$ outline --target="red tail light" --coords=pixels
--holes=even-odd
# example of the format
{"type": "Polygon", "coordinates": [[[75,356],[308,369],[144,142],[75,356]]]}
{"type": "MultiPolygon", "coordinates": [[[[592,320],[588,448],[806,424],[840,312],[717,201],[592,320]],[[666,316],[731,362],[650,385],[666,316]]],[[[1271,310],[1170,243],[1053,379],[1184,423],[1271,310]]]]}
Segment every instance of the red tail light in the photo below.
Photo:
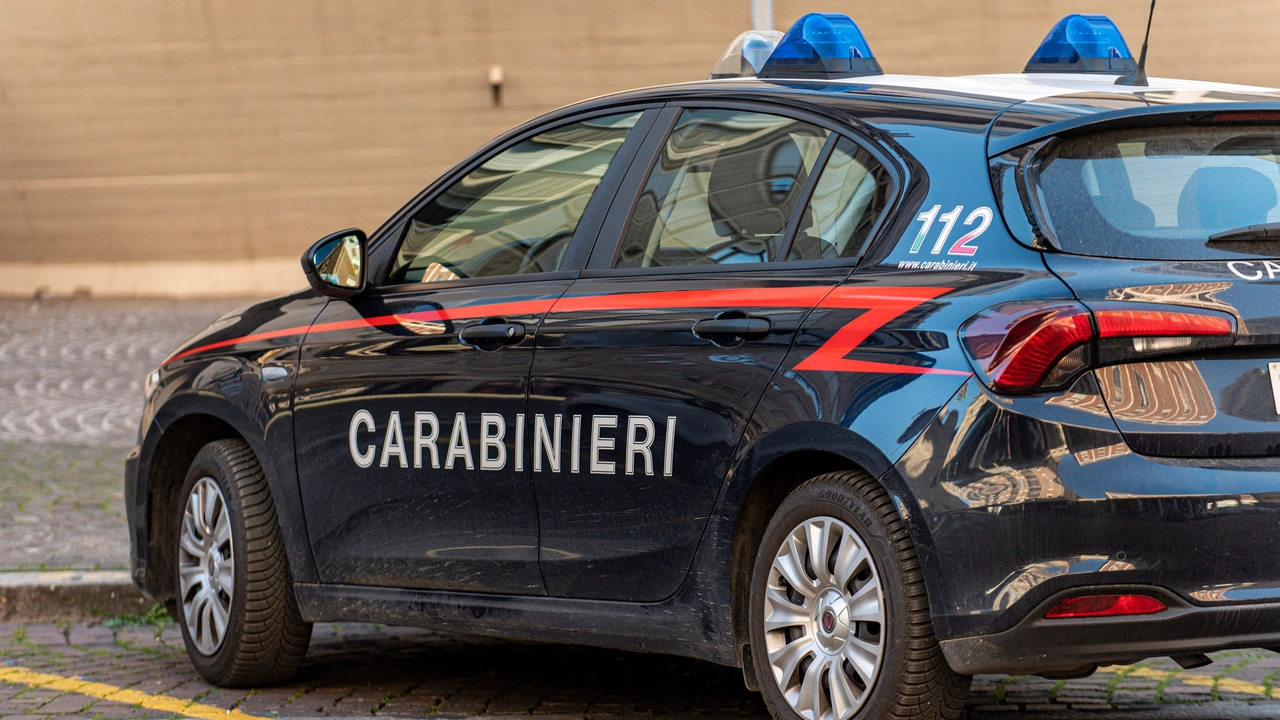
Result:
{"type": "Polygon", "coordinates": [[[1230,344],[1234,339],[1236,325],[1233,317],[1209,310],[1130,303],[1104,302],[1094,304],[1092,312],[1081,303],[1068,301],[1006,303],[989,309],[970,320],[961,331],[964,344],[981,375],[993,390],[1010,395],[1061,388],[1087,369],[1108,364],[1230,344]]]}
{"type": "Polygon", "coordinates": [[[1231,317],[1223,315],[1159,310],[1127,309],[1112,303],[1095,307],[1100,338],[1131,337],[1152,337],[1218,335],[1228,335],[1236,331],[1231,317]]]}
{"type": "Polygon", "coordinates": [[[1154,598],[1143,595],[1115,595],[1088,595],[1069,598],[1060,602],[1045,614],[1045,619],[1060,619],[1094,617],[1123,616],[1155,614],[1168,608],[1165,604],[1154,598]]]}

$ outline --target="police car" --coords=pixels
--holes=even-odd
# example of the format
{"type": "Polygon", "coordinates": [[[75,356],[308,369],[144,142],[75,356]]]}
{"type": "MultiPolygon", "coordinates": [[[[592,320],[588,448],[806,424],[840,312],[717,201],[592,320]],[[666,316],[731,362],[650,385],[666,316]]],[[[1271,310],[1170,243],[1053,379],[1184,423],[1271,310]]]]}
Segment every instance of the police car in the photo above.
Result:
{"type": "Polygon", "coordinates": [[[1059,679],[1160,655],[1192,668],[1221,648],[1280,646],[1280,91],[1235,85],[1147,78],[1114,25],[1102,15],[1064,17],[1020,74],[943,78],[885,74],[848,16],[808,14],[783,35],[746,34],[730,49],[711,80],[621,93],[560,109],[505,134],[433,183],[372,234],[347,229],[318,241],[302,258],[311,288],[227,314],[174,352],[148,379],[139,443],[126,464],[133,579],[179,621],[194,666],[216,685],[283,682],[301,666],[313,621],[366,621],[682,655],[738,667],[779,718],[958,717],[973,673],[1033,673],[1059,679]]]}

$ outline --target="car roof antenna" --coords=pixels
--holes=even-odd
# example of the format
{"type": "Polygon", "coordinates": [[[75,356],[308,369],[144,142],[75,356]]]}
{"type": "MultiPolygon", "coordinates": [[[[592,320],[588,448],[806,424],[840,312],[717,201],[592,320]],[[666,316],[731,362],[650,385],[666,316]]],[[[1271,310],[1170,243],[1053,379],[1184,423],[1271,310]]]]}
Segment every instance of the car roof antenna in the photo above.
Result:
{"type": "Polygon", "coordinates": [[[1114,85],[1131,86],[1149,86],[1145,69],[1150,31],[1156,0],[1152,0],[1148,20],[1146,31],[1138,62],[1135,70],[1117,79],[1114,85]]]}

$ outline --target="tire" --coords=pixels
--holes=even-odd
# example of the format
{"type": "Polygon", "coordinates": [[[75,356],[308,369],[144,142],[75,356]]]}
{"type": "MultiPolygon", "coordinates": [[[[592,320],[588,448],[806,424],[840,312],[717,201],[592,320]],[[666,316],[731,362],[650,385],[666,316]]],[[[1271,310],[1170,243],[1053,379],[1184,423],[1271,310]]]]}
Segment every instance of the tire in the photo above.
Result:
{"type": "Polygon", "coordinates": [[[246,442],[230,439],[211,442],[200,450],[189,469],[177,504],[176,533],[170,542],[175,551],[175,608],[189,657],[200,675],[212,684],[225,687],[264,686],[285,682],[297,673],[307,652],[312,626],[302,620],[295,597],[276,512],[262,468],[246,442]]]}
{"type": "Polygon", "coordinates": [[[955,720],[963,715],[971,678],[954,672],[944,658],[933,631],[924,580],[910,536],[887,492],[864,472],[837,472],[813,478],[794,490],[778,508],[764,533],[753,571],[750,594],[750,653],[763,697],[775,720],[830,720],[903,718],[955,720]],[[826,547],[825,552],[810,554],[809,547],[826,547]]]}

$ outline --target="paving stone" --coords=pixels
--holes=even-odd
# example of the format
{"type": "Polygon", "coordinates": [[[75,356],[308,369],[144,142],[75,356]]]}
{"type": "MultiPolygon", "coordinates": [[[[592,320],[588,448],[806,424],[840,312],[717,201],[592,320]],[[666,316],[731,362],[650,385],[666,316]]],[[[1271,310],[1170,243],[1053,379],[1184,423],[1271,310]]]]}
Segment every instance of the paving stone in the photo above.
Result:
{"type": "Polygon", "coordinates": [[[53,700],[39,708],[39,712],[53,715],[82,712],[89,706],[97,701],[96,699],[73,693],[68,693],[53,700]]]}

